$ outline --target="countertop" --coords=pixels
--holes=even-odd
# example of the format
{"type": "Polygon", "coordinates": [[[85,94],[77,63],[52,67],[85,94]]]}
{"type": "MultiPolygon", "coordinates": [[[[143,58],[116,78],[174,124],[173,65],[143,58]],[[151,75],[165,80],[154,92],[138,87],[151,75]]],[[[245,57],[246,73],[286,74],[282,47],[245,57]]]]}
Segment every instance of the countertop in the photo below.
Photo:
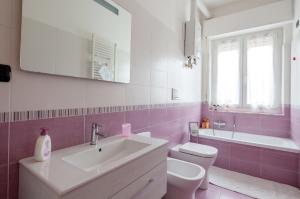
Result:
{"type": "Polygon", "coordinates": [[[19,161],[21,166],[22,166],[53,190],[60,196],[65,194],[87,183],[120,167],[125,164],[138,158],[148,153],[165,145],[169,142],[165,140],[145,137],[137,135],[133,135],[127,138],[121,136],[117,136],[111,137],[104,139],[99,142],[100,145],[104,145],[109,143],[123,139],[127,139],[144,143],[148,144],[150,145],[141,150],[124,158],[117,161],[108,168],[94,169],[88,172],[80,169],[70,164],[63,160],[63,157],[76,153],[94,148],[96,147],[88,144],[79,145],[68,148],[63,149],[52,152],[50,159],[44,162],[36,162],[33,157],[23,159],[19,161]]]}

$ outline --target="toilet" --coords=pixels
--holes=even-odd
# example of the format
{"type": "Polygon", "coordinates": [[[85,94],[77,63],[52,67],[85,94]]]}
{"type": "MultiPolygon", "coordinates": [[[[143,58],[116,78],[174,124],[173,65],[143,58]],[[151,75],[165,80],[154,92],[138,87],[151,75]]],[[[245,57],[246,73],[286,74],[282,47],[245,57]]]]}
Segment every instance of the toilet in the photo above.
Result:
{"type": "Polygon", "coordinates": [[[195,193],[196,191],[199,187],[203,180],[205,176],[205,169],[200,166],[195,164],[180,160],[172,158],[168,158],[167,161],[167,193],[164,198],[167,199],[195,199],[195,193]]]}
{"type": "Polygon", "coordinates": [[[218,151],[215,147],[194,143],[188,142],[188,143],[181,145],[181,144],[174,147],[170,150],[170,157],[181,160],[196,164],[204,168],[206,172],[203,181],[199,187],[202,189],[207,189],[209,184],[209,172],[210,168],[214,163],[217,157],[218,151]]]}

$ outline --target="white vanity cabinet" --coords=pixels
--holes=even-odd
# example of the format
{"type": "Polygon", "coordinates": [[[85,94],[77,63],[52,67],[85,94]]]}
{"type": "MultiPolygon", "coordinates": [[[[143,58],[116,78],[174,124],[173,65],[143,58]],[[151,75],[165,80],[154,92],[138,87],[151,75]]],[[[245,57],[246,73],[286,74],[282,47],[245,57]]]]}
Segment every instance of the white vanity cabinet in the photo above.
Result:
{"type": "Polygon", "coordinates": [[[101,167],[89,172],[83,171],[71,165],[66,163],[62,160],[63,154],[69,154],[72,150],[65,149],[59,152],[54,152],[50,161],[46,163],[36,163],[31,158],[20,161],[20,176],[19,199],[159,199],[163,197],[167,190],[167,163],[166,159],[168,150],[166,141],[150,138],[141,138],[137,136],[132,139],[149,143],[149,150],[143,149],[138,155],[124,163],[119,165],[112,169],[104,172],[101,167]]]}

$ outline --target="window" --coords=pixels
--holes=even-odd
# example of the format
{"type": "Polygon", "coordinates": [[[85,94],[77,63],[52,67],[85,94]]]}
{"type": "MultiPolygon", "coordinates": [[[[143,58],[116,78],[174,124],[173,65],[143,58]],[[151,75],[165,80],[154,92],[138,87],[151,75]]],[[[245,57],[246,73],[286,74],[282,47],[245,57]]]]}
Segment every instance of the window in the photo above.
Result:
{"type": "Polygon", "coordinates": [[[281,62],[283,33],[282,29],[266,31],[215,40],[211,40],[211,71],[210,94],[210,103],[225,106],[233,109],[236,108],[240,110],[250,110],[269,111],[281,108],[282,102],[282,66],[281,62]]]}

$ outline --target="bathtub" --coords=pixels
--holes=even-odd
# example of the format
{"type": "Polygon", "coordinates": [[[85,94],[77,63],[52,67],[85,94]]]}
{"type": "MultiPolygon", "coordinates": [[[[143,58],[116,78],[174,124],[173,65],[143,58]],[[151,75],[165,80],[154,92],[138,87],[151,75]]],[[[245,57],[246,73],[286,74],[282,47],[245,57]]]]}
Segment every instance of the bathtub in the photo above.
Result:
{"type": "Polygon", "coordinates": [[[237,132],[226,131],[220,130],[216,130],[208,129],[200,129],[199,132],[199,138],[203,138],[221,141],[229,142],[233,143],[246,145],[258,147],[265,148],[282,151],[296,153],[300,153],[300,148],[294,143],[292,139],[267,136],[252,134],[237,132]]]}

